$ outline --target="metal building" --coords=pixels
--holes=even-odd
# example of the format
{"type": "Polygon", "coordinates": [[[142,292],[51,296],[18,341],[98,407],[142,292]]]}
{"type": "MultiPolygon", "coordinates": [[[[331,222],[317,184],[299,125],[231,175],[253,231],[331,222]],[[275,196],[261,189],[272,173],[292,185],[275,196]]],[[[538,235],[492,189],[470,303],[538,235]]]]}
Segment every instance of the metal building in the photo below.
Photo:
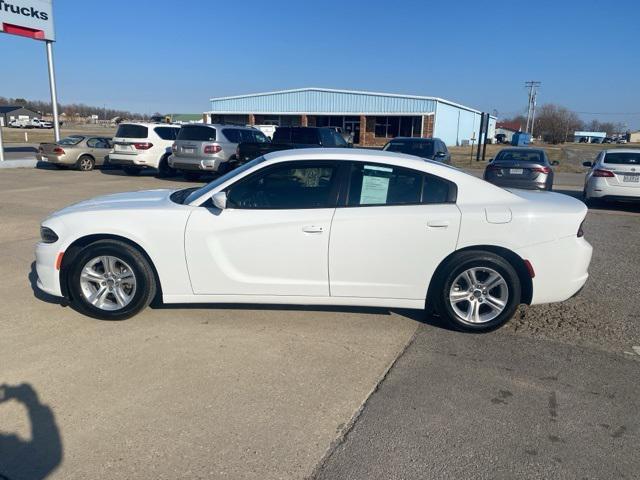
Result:
{"type": "MultiPolygon", "coordinates": [[[[208,123],[230,123],[254,125],[305,126],[327,126],[338,127],[353,134],[355,144],[362,146],[383,146],[389,139],[397,136],[438,137],[448,145],[459,145],[473,141],[477,142],[480,126],[481,112],[477,110],[440,98],[397,94],[315,88],[296,89],[216,98],[210,99],[211,110],[203,113],[208,123]]],[[[495,131],[495,118],[490,116],[488,138],[493,138],[495,131]]]]}

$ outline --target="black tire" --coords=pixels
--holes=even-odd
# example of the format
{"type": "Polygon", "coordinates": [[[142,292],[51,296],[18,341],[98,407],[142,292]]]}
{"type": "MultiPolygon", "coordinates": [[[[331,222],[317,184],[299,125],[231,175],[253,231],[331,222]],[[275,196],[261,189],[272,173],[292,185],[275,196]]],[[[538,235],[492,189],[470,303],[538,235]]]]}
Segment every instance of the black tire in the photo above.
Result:
{"type": "Polygon", "coordinates": [[[188,181],[196,181],[200,179],[201,175],[200,173],[190,172],[182,172],[184,179],[188,181]]]}
{"type": "Polygon", "coordinates": [[[75,168],[80,171],[90,171],[94,169],[95,165],[95,160],[89,155],[83,155],[78,158],[76,163],[75,168]]]}
{"type": "MultiPolygon", "coordinates": [[[[155,297],[157,288],[154,272],[148,260],[138,249],[124,242],[115,240],[100,240],[86,246],[76,257],[66,277],[71,306],[80,313],[95,318],[105,320],[122,320],[132,317],[147,307],[155,297]],[[135,290],[129,303],[120,309],[112,310],[107,310],[99,308],[90,303],[84,293],[81,284],[81,273],[86,264],[95,258],[106,255],[116,257],[126,263],[132,270],[136,283],[135,290]]],[[[100,287],[96,283],[96,288],[100,287]]]]}
{"type": "Polygon", "coordinates": [[[169,155],[164,155],[160,160],[158,165],[158,169],[157,178],[169,178],[175,176],[177,173],[177,171],[169,166],[168,159],[169,155]]]}
{"type": "MultiPolygon", "coordinates": [[[[452,327],[458,330],[472,332],[486,332],[494,330],[504,324],[512,318],[520,303],[521,297],[521,283],[515,268],[504,258],[488,251],[478,250],[470,250],[459,253],[450,259],[441,271],[440,278],[433,279],[438,282],[433,292],[436,310],[452,327]],[[450,293],[457,278],[466,271],[472,268],[480,269],[479,275],[484,275],[487,268],[498,273],[504,280],[507,290],[504,308],[496,317],[480,323],[473,323],[462,318],[454,309],[450,301],[450,293]]],[[[470,298],[476,293],[484,300],[497,290],[490,289],[488,296],[481,288],[475,290],[472,286],[469,292],[470,298]]],[[[491,311],[491,307],[486,302],[484,306],[479,302],[479,313],[491,311]]],[[[458,310],[463,310],[465,300],[461,300],[462,305],[458,310]]],[[[467,302],[467,312],[471,307],[471,303],[467,302]]],[[[501,294],[503,287],[496,287],[501,294]]],[[[482,284],[482,277],[478,283],[482,284]]]]}
{"type": "Polygon", "coordinates": [[[141,170],[141,169],[137,167],[126,166],[122,168],[125,174],[133,176],[136,176],[140,174],[141,170]]]}

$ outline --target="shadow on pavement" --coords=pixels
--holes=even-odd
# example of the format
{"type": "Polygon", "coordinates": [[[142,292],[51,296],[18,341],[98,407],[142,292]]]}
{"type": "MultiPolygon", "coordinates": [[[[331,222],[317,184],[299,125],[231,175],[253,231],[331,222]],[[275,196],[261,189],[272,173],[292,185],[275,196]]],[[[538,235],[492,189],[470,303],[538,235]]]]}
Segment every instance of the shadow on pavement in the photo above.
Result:
{"type": "Polygon", "coordinates": [[[14,385],[0,384],[0,410],[6,402],[14,401],[23,406],[27,413],[30,424],[31,437],[28,441],[13,433],[8,433],[0,423],[0,479],[5,480],[29,479],[34,480],[44,479],[58,467],[63,457],[63,447],[60,433],[51,408],[41,403],[35,390],[29,383],[14,385]]]}
{"type": "Polygon", "coordinates": [[[35,262],[31,262],[30,271],[28,275],[28,279],[35,298],[44,302],[64,306],[68,306],[68,302],[63,298],[54,296],[47,293],[41,290],[37,285],[38,275],[37,276],[36,266],[35,262]]]}

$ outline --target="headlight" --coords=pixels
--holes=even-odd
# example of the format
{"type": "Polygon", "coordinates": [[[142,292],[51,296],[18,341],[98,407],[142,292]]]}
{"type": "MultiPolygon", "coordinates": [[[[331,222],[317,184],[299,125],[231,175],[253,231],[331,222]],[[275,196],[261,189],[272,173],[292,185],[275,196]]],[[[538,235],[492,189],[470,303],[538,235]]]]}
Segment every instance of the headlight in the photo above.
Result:
{"type": "Polygon", "coordinates": [[[41,239],[43,243],[55,243],[59,238],[57,234],[51,229],[50,228],[41,226],[40,231],[41,239]]]}

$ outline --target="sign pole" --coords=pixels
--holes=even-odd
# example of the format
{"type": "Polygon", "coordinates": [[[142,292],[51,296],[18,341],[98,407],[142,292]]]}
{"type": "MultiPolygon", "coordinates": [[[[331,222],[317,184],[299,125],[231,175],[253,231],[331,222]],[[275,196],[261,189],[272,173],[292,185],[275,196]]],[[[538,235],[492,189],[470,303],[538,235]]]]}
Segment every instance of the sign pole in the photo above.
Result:
{"type": "Polygon", "coordinates": [[[53,123],[55,140],[56,142],[60,140],[58,109],[57,94],[55,76],[53,58],[53,54],[52,41],[46,40],[46,46],[47,58],[49,78],[51,97],[53,117],[53,123]]]}

